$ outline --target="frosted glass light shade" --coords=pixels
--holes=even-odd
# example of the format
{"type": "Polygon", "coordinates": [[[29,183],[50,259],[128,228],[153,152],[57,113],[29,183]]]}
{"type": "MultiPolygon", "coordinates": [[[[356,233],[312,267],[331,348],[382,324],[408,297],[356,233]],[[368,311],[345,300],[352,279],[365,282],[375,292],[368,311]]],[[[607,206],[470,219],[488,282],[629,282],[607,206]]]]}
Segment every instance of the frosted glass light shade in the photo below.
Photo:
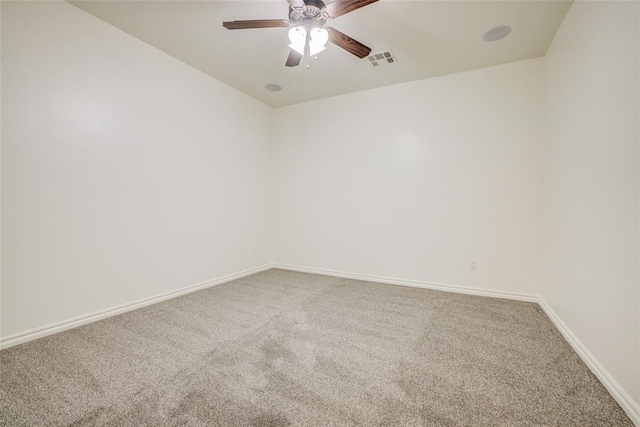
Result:
{"type": "Polygon", "coordinates": [[[310,50],[310,55],[312,56],[324,50],[329,37],[328,31],[324,29],[315,27],[310,30],[310,40],[309,44],[310,50]]]}
{"type": "Polygon", "coordinates": [[[288,35],[290,42],[289,47],[303,56],[305,52],[306,37],[307,35],[306,29],[302,26],[298,26],[290,29],[288,35]]]}

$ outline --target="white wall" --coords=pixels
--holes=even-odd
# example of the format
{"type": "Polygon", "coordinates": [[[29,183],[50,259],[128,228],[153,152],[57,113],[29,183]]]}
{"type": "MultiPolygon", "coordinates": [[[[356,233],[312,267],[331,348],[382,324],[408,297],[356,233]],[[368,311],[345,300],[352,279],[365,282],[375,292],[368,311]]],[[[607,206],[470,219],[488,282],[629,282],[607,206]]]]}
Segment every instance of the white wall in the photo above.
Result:
{"type": "Polygon", "coordinates": [[[539,239],[541,107],[542,98],[541,59],[531,60],[346,95],[278,109],[275,114],[276,160],[275,194],[276,230],[275,261],[279,263],[354,273],[538,295],[540,283],[540,243],[539,239]],[[469,271],[470,259],[477,260],[477,270],[469,271]]]}
{"type": "Polygon", "coordinates": [[[528,294],[539,294],[636,403],[640,400],[640,224],[638,65],[640,9],[637,3],[579,2],[570,10],[547,57],[316,101],[275,111],[63,2],[2,2],[2,154],[1,163],[2,207],[1,338],[269,263],[273,247],[276,263],[528,294]],[[477,260],[477,270],[469,271],[469,260],[477,260]]]}
{"type": "Polygon", "coordinates": [[[545,59],[547,131],[543,153],[543,171],[545,202],[545,273],[541,296],[636,403],[640,402],[640,339],[639,216],[639,80],[638,57],[640,52],[638,2],[578,2],[571,7],[545,59]]]}
{"type": "Polygon", "coordinates": [[[66,3],[62,2],[2,2],[2,337],[199,283],[269,262],[270,125],[272,109],[227,86],[66,3]]]}

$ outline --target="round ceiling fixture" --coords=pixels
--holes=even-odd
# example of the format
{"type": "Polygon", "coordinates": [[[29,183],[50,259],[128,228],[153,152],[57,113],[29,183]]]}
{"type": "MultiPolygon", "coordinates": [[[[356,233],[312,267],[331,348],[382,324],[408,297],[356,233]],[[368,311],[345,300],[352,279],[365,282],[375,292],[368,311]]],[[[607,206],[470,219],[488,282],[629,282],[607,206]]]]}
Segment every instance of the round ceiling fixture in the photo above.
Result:
{"type": "Polygon", "coordinates": [[[499,26],[493,28],[489,30],[484,34],[483,39],[488,42],[498,41],[506,37],[511,33],[512,29],[509,25],[503,25],[499,26]]]}
{"type": "Polygon", "coordinates": [[[271,83],[272,84],[269,84],[265,85],[265,89],[272,92],[277,92],[281,90],[282,88],[280,85],[271,83]]]}

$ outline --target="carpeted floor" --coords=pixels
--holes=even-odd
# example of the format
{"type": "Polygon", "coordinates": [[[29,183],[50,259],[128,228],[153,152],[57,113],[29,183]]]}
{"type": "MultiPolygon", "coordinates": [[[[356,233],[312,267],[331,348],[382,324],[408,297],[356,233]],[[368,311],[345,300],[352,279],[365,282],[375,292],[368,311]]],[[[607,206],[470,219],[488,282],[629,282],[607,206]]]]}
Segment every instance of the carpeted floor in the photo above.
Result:
{"type": "Polygon", "coordinates": [[[1,351],[0,356],[0,426],[108,425],[115,426],[167,425],[282,426],[632,426],[630,420],[535,304],[388,285],[277,270],[271,270],[1,351]]]}

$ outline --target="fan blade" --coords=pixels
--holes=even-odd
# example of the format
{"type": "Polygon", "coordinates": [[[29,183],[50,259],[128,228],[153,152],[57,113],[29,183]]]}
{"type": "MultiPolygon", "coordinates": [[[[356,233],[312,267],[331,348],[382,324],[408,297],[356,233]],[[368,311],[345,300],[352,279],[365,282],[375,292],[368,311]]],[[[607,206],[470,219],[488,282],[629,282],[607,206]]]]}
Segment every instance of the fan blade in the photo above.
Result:
{"type": "Polygon", "coordinates": [[[325,6],[324,10],[330,17],[335,18],[343,15],[368,5],[379,0],[335,0],[334,2],[329,4],[330,5],[325,6]]]}
{"type": "Polygon", "coordinates": [[[287,27],[290,25],[288,20],[280,19],[271,19],[267,20],[251,20],[231,21],[227,21],[223,22],[223,26],[229,30],[244,29],[269,28],[276,28],[287,27]]]}
{"type": "Polygon", "coordinates": [[[304,0],[288,0],[289,5],[292,7],[304,7],[305,5],[304,0]]]}
{"type": "Polygon", "coordinates": [[[348,36],[333,28],[329,27],[325,27],[329,34],[329,41],[346,50],[359,58],[363,58],[369,55],[372,50],[368,47],[348,36]]]}
{"type": "Polygon", "coordinates": [[[300,61],[301,61],[302,55],[292,49],[291,49],[288,57],[286,62],[286,66],[289,67],[294,67],[299,65],[300,61]]]}

